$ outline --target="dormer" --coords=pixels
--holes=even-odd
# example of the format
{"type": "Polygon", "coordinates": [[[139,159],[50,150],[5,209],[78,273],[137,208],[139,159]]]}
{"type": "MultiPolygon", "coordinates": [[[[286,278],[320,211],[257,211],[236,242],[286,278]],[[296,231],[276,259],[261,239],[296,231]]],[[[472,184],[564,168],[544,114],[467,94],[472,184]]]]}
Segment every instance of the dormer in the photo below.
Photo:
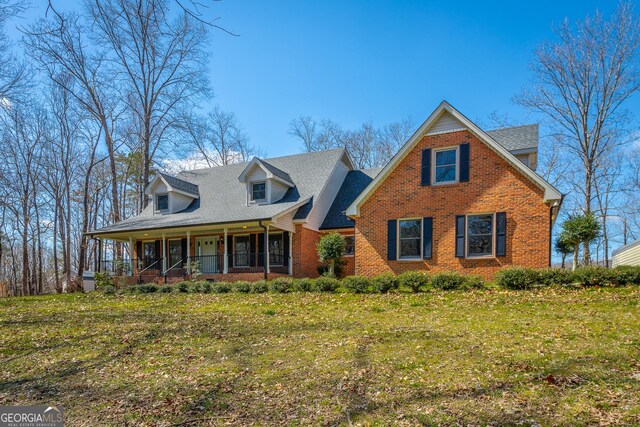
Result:
{"type": "Polygon", "coordinates": [[[254,157],[247,165],[238,178],[241,183],[245,183],[246,187],[246,202],[247,206],[254,204],[268,204],[275,203],[283,197],[289,189],[295,187],[289,174],[261,159],[254,157]]]}
{"type": "Polygon", "coordinates": [[[147,187],[145,192],[150,198],[154,214],[168,214],[180,212],[185,209],[195,200],[199,198],[199,190],[197,185],[163,173],[158,173],[147,187]]]}

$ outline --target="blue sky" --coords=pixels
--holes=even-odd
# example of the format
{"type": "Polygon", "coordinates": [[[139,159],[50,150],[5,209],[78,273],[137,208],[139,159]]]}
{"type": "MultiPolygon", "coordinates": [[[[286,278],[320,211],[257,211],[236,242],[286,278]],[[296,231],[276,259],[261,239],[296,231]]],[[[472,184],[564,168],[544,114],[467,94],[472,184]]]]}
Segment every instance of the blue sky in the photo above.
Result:
{"type": "MultiPolygon", "coordinates": [[[[510,116],[517,123],[539,121],[531,114],[510,100],[530,79],[529,66],[534,48],[543,41],[554,38],[551,26],[567,17],[571,20],[581,19],[598,9],[607,15],[615,7],[614,1],[539,1],[534,3],[475,1],[402,1],[278,2],[226,0],[219,2],[207,2],[206,16],[220,17],[217,23],[240,35],[236,38],[216,30],[211,35],[209,72],[215,96],[208,103],[236,113],[254,145],[261,147],[270,157],[301,151],[300,143],[287,134],[290,120],[301,115],[333,119],[348,127],[356,127],[366,120],[381,125],[411,116],[418,126],[444,98],[481,126],[490,124],[488,117],[493,111],[510,116]]],[[[28,11],[18,23],[24,24],[34,17],[44,13],[43,0],[41,6],[28,11]]],[[[77,2],[53,2],[68,11],[77,2]]]]}

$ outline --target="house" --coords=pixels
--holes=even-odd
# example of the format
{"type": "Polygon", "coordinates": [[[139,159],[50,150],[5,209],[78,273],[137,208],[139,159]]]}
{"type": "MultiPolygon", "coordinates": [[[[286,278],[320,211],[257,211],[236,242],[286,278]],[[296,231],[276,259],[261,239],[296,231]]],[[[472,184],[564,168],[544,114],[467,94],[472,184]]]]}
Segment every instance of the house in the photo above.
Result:
{"type": "MultiPolygon", "coordinates": [[[[91,236],[100,240],[115,240],[126,242],[132,257],[118,267],[141,281],[186,276],[197,271],[205,278],[224,280],[254,280],[281,275],[302,277],[318,275],[317,243],[323,233],[338,232],[346,236],[346,274],[374,275],[385,272],[399,273],[406,270],[455,271],[491,277],[501,267],[512,265],[546,267],[550,262],[552,226],[561,204],[562,195],[536,173],[538,134],[537,124],[485,132],[446,102],[442,102],[383,169],[355,170],[346,150],[339,149],[267,159],[255,158],[247,163],[183,172],[176,177],[158,173],[146,190],[151,202],[140,215],[91,232],[91,236]]],[[[100,264],[114,270],[116,264],[101,255],[100,264]]]]}
{"type": "Polygon", "coordinates": [[[635,240],[637,241],[632,242],[617,249],[612,252],[612,267],[623,266],[636,266],[640,265],[640,240],[635,240]]]}

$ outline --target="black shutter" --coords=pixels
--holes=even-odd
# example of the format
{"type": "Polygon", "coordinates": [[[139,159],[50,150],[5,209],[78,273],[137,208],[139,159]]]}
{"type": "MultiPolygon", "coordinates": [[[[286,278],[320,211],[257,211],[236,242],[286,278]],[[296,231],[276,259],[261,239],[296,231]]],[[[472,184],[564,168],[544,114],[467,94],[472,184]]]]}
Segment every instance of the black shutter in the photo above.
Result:
{"type": "Polygon", "coordinates": [[[143,259],[144,257],[143,251],[142,248],[142,243],[141,241],[137,241],[136,244],[136,253],[137,259],[143,259]]]}
{"type": "Polygon", "coordinates": [[[282,262],[283,266],[288,267],[289,265],[289,232],[285,231],[283,233],[283,253],[282,262]]]}
{"type": "Polygon", "coordinates": [[[229,235],[227,235],[227,247],[228,255],[227,253],[228,263],[228,267],[231,268],[234,266],[233,259],[234,253],[233,240],[233,236],[229,235]]]}
{"type": "Polygon", "coordinates": [[[496,256],[506,256],[506,212],[497,212],[496,215],[496,256]]]}
{"type": "Polygon", "coordinates": [[[432,259],[432,237],[433,221],[432,217],[424,217],[423,220],[423,259],[432,259]]]}
{"type": "MultiPolygon", "coordinates": [[[[264,233],[260,233],[259,235],[258,233],[258,243],[257,247],[258,247],[257,251],[259,255],[258,258],[258,267],[263,267],[264,265],[264,255],[261,254],[264,252],[264,233]]],[[[251,250],[253,254],[256,250],[255,245],[255,241],[256,240],[252,239],[253,246],[251,250]]]]}
{"type": "Polygon", "coordinates": [[[459,182],[469,182],[469,170],[470,158],[469,147],[470,147],[469,143],[465,143],[460,145],[459,150],[460,159],[459,182]]]}
{"type": "Polygon", "coordinates": [[[396,226],[397,220],[388,220],[388,247],[387,260],[396,260],[396,226]]]}
{"type": "Polygon", "coordinates": [[[455,229],[456,233],[455,252],[455,257],[463,258],[465,253],[465,215],[457,215],[456,218],[456,225],[455,229]]]}
{"type": "Polygon", "coordinates": [[[161,242],[160,240],[156,240],[155,243],[155,257],[156,259],[160,259],[163,255],[162,251],[161,250],[161,242]]]}
{"type": "Polygon", "coordinates": [[[181,241],[181,246],[182,258],[186,263],[186,260],[189,248],[188,248],[187,244],[187,240],[186,238],[182,238],[181,241]]]}
{"type": "Polygon", "coordinates": [[[427,148],[422,150],[422,157],[421,180],[421,186],[429,186],[431,177],[431,149],[427,148]]]}

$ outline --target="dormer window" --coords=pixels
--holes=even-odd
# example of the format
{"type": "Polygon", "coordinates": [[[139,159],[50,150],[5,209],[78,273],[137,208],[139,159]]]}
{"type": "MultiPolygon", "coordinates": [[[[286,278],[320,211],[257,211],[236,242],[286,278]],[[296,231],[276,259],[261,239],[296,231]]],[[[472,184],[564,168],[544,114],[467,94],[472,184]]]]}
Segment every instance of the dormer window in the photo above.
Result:
{"type": "Polygon", "coordinates": [[[166,194],[161,194],[156,196],[156,206],[158,211],[163,211],[168,210],[168,195],[166,194]]]}
{"type": "Polygon", "coordinates": [[[264,182],[257,182],[251,184],[251,200],[255,201],[262,200],[266,199],[266,183],[264,182]]]}

